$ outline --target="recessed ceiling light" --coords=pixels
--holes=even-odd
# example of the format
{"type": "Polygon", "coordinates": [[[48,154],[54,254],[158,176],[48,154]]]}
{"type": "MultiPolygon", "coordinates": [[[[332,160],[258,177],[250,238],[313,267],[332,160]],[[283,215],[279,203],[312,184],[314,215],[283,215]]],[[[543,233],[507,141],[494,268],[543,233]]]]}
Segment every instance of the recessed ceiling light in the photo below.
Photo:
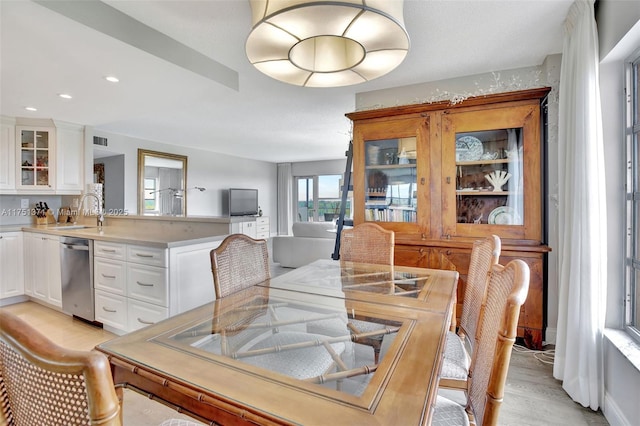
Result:
{"type": "Polygon", "coordinates": [[[60,97],[66,99],[72,99],[72,96],[68,94],[64,93],[61,93],[57,95],[60,97]]]}
{"type": "Polygon", "coordinates": [[[113,76],[106,76],[105,79],[110,82],[115,83],[119,82],[119,79],[117,77],[113,76]]]}
{"type": "Polygon", "coordinates": [[[24,108],[25,110],[33,112],[37,111],[37,108],[29,106],[28,106],[24,108]]]}

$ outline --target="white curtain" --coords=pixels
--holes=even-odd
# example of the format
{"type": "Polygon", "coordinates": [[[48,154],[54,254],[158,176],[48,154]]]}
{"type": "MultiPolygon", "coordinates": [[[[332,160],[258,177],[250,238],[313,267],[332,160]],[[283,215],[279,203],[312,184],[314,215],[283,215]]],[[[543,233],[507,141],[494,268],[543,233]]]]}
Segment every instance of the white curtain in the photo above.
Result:
{"type": "Polygon", "coordinates": [[[292,188],[293,184],[292,169],[291,163],[282,163],[277,166],[278,173],[277,180],[277,196],[278,224],[277,229],[278,235],[287,235],[291,234],[293,207],[292,209],[292,199],[293,195],[292,188]]]}
{"type": "Polygon", "coordinates": [[[599,84],[598,43],[593,0],[576,0],[570,9],[565,24],[565,35],[561,68],[559,108],[559,241],[558,253],[559,271],[559,299],[556,350],[553,373],[555,378],[562,380],[564,389],[574,401],[595,410],[603,403],[602,339],[605,314],[607,276],[606,269],[607,259],[605,179],[599,84]]]}

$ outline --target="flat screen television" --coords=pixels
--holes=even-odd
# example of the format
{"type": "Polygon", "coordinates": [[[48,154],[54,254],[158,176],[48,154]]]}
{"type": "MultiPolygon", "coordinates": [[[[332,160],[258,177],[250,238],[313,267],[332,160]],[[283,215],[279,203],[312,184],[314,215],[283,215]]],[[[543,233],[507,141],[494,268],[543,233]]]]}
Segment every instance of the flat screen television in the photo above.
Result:
{"type": "Polygon", "coordinates": [[[258,214],[258,189],[249,189],[231,188],[229,191],[229,198],[228,202],[229,206],[229,216],[249,216],[258,214]]]}

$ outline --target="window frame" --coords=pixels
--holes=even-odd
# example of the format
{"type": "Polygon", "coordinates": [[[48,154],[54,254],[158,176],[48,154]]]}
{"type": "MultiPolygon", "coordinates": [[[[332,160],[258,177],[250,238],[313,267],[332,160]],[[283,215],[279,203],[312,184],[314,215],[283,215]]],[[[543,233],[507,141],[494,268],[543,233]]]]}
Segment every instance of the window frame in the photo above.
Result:
{"type": "MultiPolygon", "coordinates": [[[[312,188],[307,191],[311,194],[313,206],[309,208],[307,215],[308,221],[319,222],[325,222],[324,215],[320,218],[320,211],[327,213],[320,207],[320,202],[323,201],[331,203],[336,202],[335,198],[331,197],[320,197],[320,179],[324,176],[329,176],[331,177],[338,176],[340,188],[342,187],[344,177],[341,173],[324,173],[323,174],[294,176],[294,192],[293,215],[295,223],[301,221],[298,215],[299,203],[299,182],[303,180],[312,182],[312,188]]],[[[352,213],[352,207],[353,203],[352,194],[348,193],[347,204],[345,218],[349,218],[352,213]]],[[[341,189],[339,189],[337,202],[337,206],[332,213],[339,214],[341,199],[341,189]]],[[[338,218],[336,216],[334,220],[338,218]]]]}
{"type": "Polygon", "coordinates": [[[625,176],[624,218],[625,228],[625,250],[624,275],[625,279],[624,292],[625,297],[624,316],[624,327],[628,334],[639,343],[640,341],[640,224],[640,48],[625,62],[625,88],[624,99],[626,116],[624,121],[625,176]]]}
{"type": "Polygon", "coordinates": [[[158,178],[144,178],[144,202],[143,204],[144,208],[144,212],[154,212],[158,211],[158,178]],[[151,208],[147,207],[149,201],[153,201],[153,207],[151,208]],[[150,183],[153,182],[153,186],[148,186],[148,183],[150,183]]]}

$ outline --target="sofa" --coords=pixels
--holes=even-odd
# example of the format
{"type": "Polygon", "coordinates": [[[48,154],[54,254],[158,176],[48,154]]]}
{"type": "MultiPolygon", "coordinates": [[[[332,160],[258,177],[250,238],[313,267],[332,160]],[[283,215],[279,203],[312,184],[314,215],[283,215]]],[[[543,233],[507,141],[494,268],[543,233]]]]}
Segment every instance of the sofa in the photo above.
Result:
{"type": "Polygon", "coordinates": [[[293,235],[284,235],[272,237],[272,258],[273,262],[278,263],[283,267],[296,268],[312,262],[319,259],[330,259],[334,250],[336,235],[334,222],[295,222],[292,226],[293,235]]]}

